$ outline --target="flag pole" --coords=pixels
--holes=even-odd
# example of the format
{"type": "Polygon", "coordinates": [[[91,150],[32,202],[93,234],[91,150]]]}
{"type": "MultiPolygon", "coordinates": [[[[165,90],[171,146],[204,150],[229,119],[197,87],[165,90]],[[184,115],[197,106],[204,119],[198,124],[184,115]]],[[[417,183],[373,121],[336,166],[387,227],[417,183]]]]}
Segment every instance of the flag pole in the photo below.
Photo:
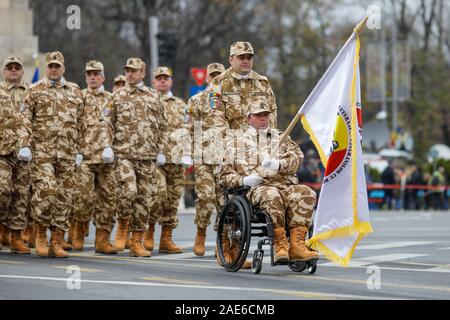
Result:
{"type": "MultiPolygon", "coordinates": [[[[279,141],[271,153],[271,158],[273,158],[278,151],[281,144],[291,132],[295,126],[301,118],[302,114],[300,109],[294,117],[287,128],[282,135],[279,141]]],[[[355,27],[353,31],[358,37],[364,28],[365,27],[369,17],[367,16],[359,22],[355,27]]]]}

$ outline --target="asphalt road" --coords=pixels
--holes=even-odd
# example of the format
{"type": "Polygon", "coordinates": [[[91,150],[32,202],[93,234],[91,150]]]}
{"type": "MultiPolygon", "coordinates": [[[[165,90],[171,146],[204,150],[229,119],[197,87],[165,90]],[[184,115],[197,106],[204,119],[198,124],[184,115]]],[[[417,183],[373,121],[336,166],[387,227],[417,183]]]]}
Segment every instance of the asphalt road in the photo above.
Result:
{"type": "MultiPolygon", "coordinates": [[[[223,300],[234,299],[238,300],[323,299],[450,299],[450,212],[398,211],[372,211],[372,222],[375,232],[364,239],[357,248],[349,268],[342,268],[322,258],[314,275],[293,272],[286,266],[273,267],[266,261],[260,274],[256,275],[250,270],[242,270],[236,273],[227,272],[217,265],[213,256],[215,243],[214,231],[209,227],[207,239],[207,253],[205,257],[196,257],[192,252],[195,231],[192,212],[180,214],[180,225],[174,232],[175,242],[185,248],[185,253],[174,255],[163,255],[154,250],[152,258],[130,258],[127,251],[113,256],[95,254],[93,247],[94,230],[92,225],[84,252],[71,252],[70,259],[52,259],[40,258],[34,255],[11,255],[5,246],[0,252],[0,299],[116,299],[223,300]],[[80,281],[74,281],[79,274],[80,281]]],[[[155,237],[158,243],[160,227],[155,237]]],[[[255,240],[251,246],[257,246],[255,240]]]]}

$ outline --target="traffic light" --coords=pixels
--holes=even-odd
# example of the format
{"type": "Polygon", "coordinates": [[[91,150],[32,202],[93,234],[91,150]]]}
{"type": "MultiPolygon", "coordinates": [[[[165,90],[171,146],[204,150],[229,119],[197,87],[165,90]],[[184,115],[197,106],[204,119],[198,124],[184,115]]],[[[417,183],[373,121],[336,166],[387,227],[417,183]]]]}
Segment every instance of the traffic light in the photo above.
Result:
{"type": "Polygon", "coordinates": [[[158,52],[159,64],[162,65],[173,67],[175,63],[176,55],[177,40],[175,34],[171,33],[160,33],[157,35],[158,43],[158,52]]]}

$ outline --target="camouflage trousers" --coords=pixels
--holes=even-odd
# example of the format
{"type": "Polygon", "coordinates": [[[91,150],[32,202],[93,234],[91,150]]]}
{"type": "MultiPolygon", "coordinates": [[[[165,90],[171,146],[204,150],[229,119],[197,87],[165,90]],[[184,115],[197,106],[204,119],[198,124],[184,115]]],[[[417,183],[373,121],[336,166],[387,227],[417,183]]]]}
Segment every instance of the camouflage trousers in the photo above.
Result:
{"type": "Polygon", "coordinates": [[[182,165],[172,164],[168,164],[156,168],[158,171],[156,175],[157,179],[156,183],[158,188],[156,199],[151,209],[152,214],[149,218],[149,224],[155,224],[158,219],[160,225],[170,226],[172,228],[176,228],[179,221],[177,216],[177,212],[184,187],[184,176],[185,170],[182,165]]]}
{"type": "Polygon", "coordinates": [[[62,230],[67,231],[69,226],[69,216],[72,212],[73,204],[74,183],[73,178],[75,167],[75,163],[74,159],[33,159],[32,168],[32,189],[31,208],[33,217],[35,222],[46,227],[52,226],[62,230]]]}
{"type": "Polygon", "coordinates": [[[150,212],[157,190],[155,182],[155,172],[156,166],[154,160],[138,160],[118,159],[115,165],[115,170],[117,186],[119,191],[118,198],[118,219],[130,219],[130,231],[144,231],[147,227],[150,212]]]}
{"type": "Polygon", "coordinates": [[[195,191],[197,199],[196,200],[196,213],[194,221],[194,224],[201,228],[205,228],[210,224],[211,214],[215,208],[217,214],[220,213],[223,202],[223,191],[216,182],[214,172],[215,165],[200,164],[195,166],[195,191]]]}
{"type": "Polygon", "coordinates": [[[24,230],[27,225],[29,212],[30,190],[30,186],[31,182],[30,177],[30,163],[19,161],[14,154],[11,154],[6,156],[0,156],[0,222],[12,230],[24,230]]]}
{"type": "Polygon", "coordinates": [[[77,189],[74,201],[74,209],[73,214],[75,219],[81,222],[89,222],[92,216],[95,222],[96,228],[111,232],[114,226],[117,206],[116,187],[116,180],[114,166],[113,164],[96,164],[82,163],[80,167],[75,172],[75,178],[77,189]]]}
{"type": "Polygon", "coordinates": [[[264,210],[269,214],[275,227],[284,227],[288,225],[289,229],[294,228],[299,226],[308,227],[310,226],[314,207],[316,202],[316,193],[310,187],[303,185],[288,185],[280,187],[261,185],[252,190],[248,197],[252,205],[261,207],[264,210]]]}

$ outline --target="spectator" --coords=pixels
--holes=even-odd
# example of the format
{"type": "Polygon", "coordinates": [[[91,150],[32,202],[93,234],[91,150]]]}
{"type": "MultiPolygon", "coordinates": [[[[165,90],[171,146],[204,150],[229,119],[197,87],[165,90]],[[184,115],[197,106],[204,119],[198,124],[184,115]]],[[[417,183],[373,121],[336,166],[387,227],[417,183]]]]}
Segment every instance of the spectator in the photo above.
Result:
{"type": "MultiPolygon", "coordinates": [[[[381,178],[381,182],[386,185],[393,185],[396,183],[395,174],[393,168],[392,162],[389,162],[389,164],[382,173],[381,178]]],[[[383,205],[386,205],[388,210],[392,209],[392,202],[395,198],[394,197],[394,193],[392,188],[385,188],[384,190],[385,196],[384,200],[383,205]]]]}

